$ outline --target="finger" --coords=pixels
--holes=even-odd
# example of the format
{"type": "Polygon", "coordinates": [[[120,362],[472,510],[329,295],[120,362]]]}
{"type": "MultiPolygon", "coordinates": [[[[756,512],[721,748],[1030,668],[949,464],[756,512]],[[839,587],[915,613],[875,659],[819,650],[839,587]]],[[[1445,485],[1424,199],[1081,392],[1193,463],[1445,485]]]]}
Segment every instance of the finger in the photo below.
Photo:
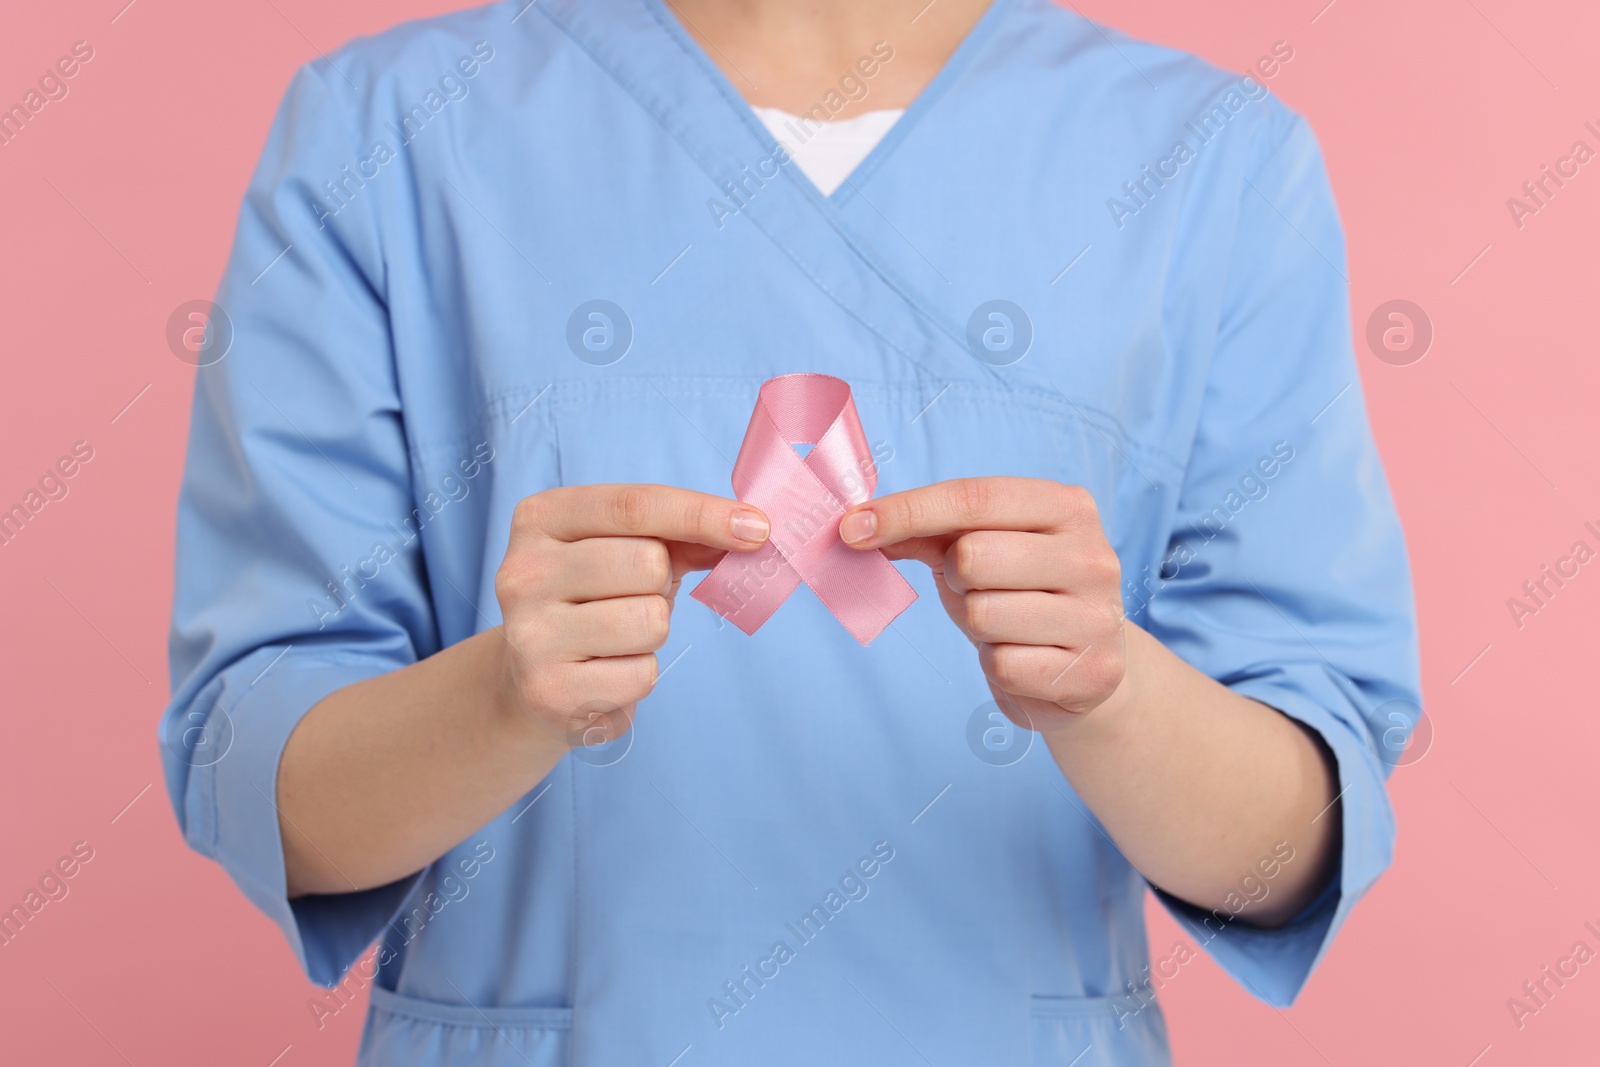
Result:
{"type": "Polygon", "coordinates": [[[636,703],[649,695],[658,679],[660,667],[655,654],[642,654],[588,660],[579,667],[587,677],[588,692],[592,693],[594,699],[621,707],[636,703]]]}
{"type": "Polygon", "coordinates": [[[670,624],[670,604],[663,595],[650,594],[599,600],[567,606],[557,617],[560,630],[560,652],[568,659],[584,659],[639,655],[653,652],[662,647],[668,636],[670,624]]]}
{"type": "Polygon", "coordinates": [[[605,702],[592,702],[584,709],[580,709],[578,715],[569,719],[564,740],[571,747],[593,748],[615,741],[631,728],[636,705],[632,703],[614,707],[605,702]]]}
{"type": "Polygon", "coordinates": [[[550,593],[554,599],[577,603],[634,595],[667,592],[674,576],[672,555],[665,543],[654,537],[590,537],[560,547],[551,570],[550,593]]]}
{"type": "Polygon", "coordinates": [[[1075,554],[1061,536],[1003,530],[971,532],[949,542],[946,552],[937,564],[951,590],[963,594],[971,590],[1040,590],[1050,592],[1069,592],[1082,584],[1073,582],[1075,554]]]}
{"type": "Polygon", "coordinates": [[[1045,592],[980,590],[969,593],[963,598],[964,615],[962,626],[973,640],[981,643],[1050,646],[1072,650],[1090,643],[1109,629],[1103,610],[1079,597],[1045,592]]]}
{"type": "Polygon", "coordinates": [[[958,535],[943,535],[934,537],[915,537],[897,543],[884,545],[881,550],[886,557],[892,560],[914,560],[937,570],[944,567],[946,554],[958,535]]]}
{"type": "Polygon", "coordinates": [[[987,676],[1006,693],[1057,703],[1069,708],[1081,698],[1110,692],[1121,682],[1124,665],[1120,644],[1107,641],[1076,650],[1020,644],[985,644],[979,646],[980,662],[987,676]]]}
{"type": "Polygon", "coordinates": [[[762,511],[735,500],[679,488],[659,485],[629,484],[567,487],[548,490],[524,500],[517,510],[530,509],[522,521],[530,521],[550,537],[569,542],[591,537],[616,536],[653,537],[692,543],[724,550],[749,550],[766,542],[771,526],[762,511]]]}
{"type": "Polygon", "coordinates": [[[854,548],[875,548],[917,538],[975,530],[1005,530],[1053,532],[1088,518],[1099,519],[1088,491],[1047,480],[1010,477],[988,477],[951,480],[879,498],[849,511],[841,521],[841,537],[854,548]]]}
{"type": "Polygon", "coordinates": [[[667,545],[671,559],[672,578],[674,587],[688,573],[712,569],[726,554],[722,549],[683,542],[669,542],[667,545]]]}
{"type": "Polygon", "coordinates": [[[552,704],[557,711],[557,721],[565,730],[583,732],[598,714],[606,714],[615,709],[626,708],[649,695],[659,675],[659,663],[654,653],[592,659],[569,666],[552,704]]]}

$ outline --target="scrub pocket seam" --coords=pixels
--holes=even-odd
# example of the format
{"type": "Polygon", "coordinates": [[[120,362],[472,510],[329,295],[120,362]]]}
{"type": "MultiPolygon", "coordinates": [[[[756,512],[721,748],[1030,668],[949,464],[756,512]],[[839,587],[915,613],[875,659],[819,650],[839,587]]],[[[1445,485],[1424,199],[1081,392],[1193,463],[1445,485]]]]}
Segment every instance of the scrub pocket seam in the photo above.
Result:
{"type": "MultiPolygon", "coordinates": [[[[1186,461],[1168,449],[1136,437],[1115,415],[1090,401],[1069,399],[1066,394],[1026,381],[1003,387],[975,381],[950,382],[960,388],[943,403],[1002,404],[1083,425],[1103,437],[1114,438],[1113,447],[1161,469],[1156,474],[1172,484],[1180,484],[1186,473],[1186,461]]],[[[620,377],[555,382],[549,389],[548,404],[557,420],[563,407],[589,405],[598,399],[656,395],[720,399],[740,405],[740,418],[762,379],[755,377],[668,375],[630,375],[620,377]]],[[[923,391],[922,383],[914,381],[852,381],[852,389],[860,395],[890,397],[923,391]]],[[[523,387],[515,391],[524,395],[533,390],[523,387]]],[[[497,399],[491,406],[510,407],[497,399]]]]}
{"type": "Polygon", "coordinates": [[[524,416],[532,420],[540,414],[531,404],[557,383],[540,387],[528,383],[495,390],[485,397],[471,419],[465,421],[453,432],[409,440],[407,453],[415,464],[443,454],[461,452],[491,438],[491,429],[500,430],[524,416]]]}
{"type": "Polygon", "coordinates": [[[371,1010],[392,1015],[405,1020],[466,1029],[514,1029],[566,1031],[571,1029],[572,1012],[570,1008],[542,1007],[491,1007],[479,1008],[469,1005],[440,1002],[402,995],[374,986],[371,991],[371,1010]]]}

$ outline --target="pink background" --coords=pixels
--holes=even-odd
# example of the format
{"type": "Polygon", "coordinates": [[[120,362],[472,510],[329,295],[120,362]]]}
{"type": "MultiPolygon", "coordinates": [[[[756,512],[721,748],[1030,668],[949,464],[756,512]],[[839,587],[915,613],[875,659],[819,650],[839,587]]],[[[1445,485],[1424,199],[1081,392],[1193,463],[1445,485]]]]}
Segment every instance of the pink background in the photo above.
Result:
{"type": "MultiPolygon", "coordinates": [[[[1599,10],[1578,0],[1338,0],[1319,14],[1322,0],[1081,0],[1084,14],[1243,71],[1283,39],[1296,53],[1269,86],[1312,121],[1322,140],[1349,234],[1356,337],[1380,303],[1403,297],[1426,309],[1436,336],[1422,361],[1397,367],[1358,350],[1376,429],[1410,538],[1421,610],[1431,748],[1392,781],[1401,828],[1396,866],[1360,907],[1296,1008],[1280,1013],[1254,1002],[1207,961],[1186,964],[1162,992],[1180,1064],[1592,1063],[1600,963],[1590,964],[1519,1030],[1506,1005],[1519,988],[1600,926],[1600,852],[1595,839],[1600,562],[1588,566],[1519,630],[1506,601],[1581,538],[1600,549],[1600,482],[1595,323],[1600,161],[1589,165],[1519,231],[1505,204],[1523,184],[1600,124],[1599,10]]],[[[458,5],[432,0],[285,0],[240,4],[174,0],[126,0],[11,1],[0,16],[0,103],[10,104],[79,39],[96,55],[0,156],[0,321],[6,386],[0,393],[0,511],[11,506],[80,439],[95,456],[1,554],[0,908],[9,908],[77,841],[89,841],[95,857],[0,955],[0,1060],[6,1063],[332,1065],[352,1062],[362,1014],[350,1009],[316,1029],[305,984],[280,937],[215,866],[185,849],[164,795],[153,728],[166,695],[165,647],[174,509],[193,372],[166,348],[166,319],[179,303],[214,293],[240,198],[278,100],[295,66],[353,36],[458,5]]],[[[1183,934],[1153,911],[1153,944],[1162,956],[1183,934]]]]}

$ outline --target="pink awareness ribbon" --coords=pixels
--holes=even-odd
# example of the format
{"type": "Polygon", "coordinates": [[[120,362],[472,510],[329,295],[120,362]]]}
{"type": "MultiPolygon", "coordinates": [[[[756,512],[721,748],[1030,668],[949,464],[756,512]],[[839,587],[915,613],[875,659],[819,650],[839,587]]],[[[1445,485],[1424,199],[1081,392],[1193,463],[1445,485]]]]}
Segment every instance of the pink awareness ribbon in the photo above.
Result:
{"type": "Polygon", "coordinates": [[[737,498],[761,509],[771,521],[771,539],[756,552],[727,553],[690,595],[752,635],[804,581],[860,644],[867,645],[918,597],[882,551],[850,549],[839,537],[839,521],[846,510],[871,498],[877,484],[877,469],[847,383],[833,376],[804,373],[769,378],[762,386],[731,477],[737,498]],[[807,443],[814,445],[803,459],[792,446],[807,443]]]}

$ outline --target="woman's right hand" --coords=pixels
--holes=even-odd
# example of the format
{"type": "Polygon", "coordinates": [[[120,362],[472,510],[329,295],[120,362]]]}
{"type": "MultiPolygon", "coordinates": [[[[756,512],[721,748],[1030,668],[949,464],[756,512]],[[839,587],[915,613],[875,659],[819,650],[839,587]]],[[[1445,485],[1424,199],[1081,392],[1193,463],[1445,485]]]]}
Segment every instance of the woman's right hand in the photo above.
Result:
{"type": "Polygon", "coordinates": [[[685,573],[713,566],[725,551],[753,550],[767,539],[767,518],[734,500],[659,485],[601,485],[552,489],[524,499],[515,510],[508,549],[495,581],[505,627],[478,633],[413,664],[340,688],[313,707],[291,734],[280,762],[277,786],[288,895],[340,893],[390,883],[425,866],[515,804],[577,745],[595,745],[622,735],[631,723],[634,704],[652,689],[659,671],[654,653],[666,641],[671,604],[685,573]]]}
{"type": "Polygon", "coordinates": [[[734,500],[662,485],[616,484],[553,488],[523,499],[515,509],[507,552],[497,574],[495,587],[504,622],[503,701],[518,722],[562,738],[568,747],[599,744],[619,737],[630,727],[635,704],[652,690],[660,668],[655,654],[668,638],[672,605],[682,579],[688,572],[711,568],[726,551],[752,551],[767,542],[771,526],[762,511],[734,500]]]}

